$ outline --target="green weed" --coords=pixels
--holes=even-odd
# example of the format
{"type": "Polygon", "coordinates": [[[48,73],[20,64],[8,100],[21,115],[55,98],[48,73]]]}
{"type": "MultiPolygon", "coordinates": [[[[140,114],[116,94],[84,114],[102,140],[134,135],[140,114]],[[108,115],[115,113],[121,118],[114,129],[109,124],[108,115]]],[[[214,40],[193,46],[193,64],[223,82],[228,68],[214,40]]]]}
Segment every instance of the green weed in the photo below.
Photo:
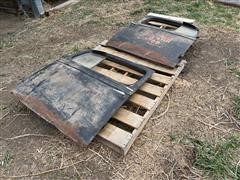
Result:
{"type": "Polygon", "coordinates": [[[76,53],[80,51],[80,47],[78,45],[74,45],[72,49],[73,52],[76,53]]]}
{"type": "Polygon", "coordinates": [[[236,150],[240,148],[240,138],[238,137],[232,137],[230,138],[213,145],[208,142],[194,139],[191,140],[195,148],[196,158],[194,165],[199,169],[203,170],[207,175],[212,177],[215,179],[230,179],[228,178],[236,179],[240,179],[240,169],[237,164],[236,165],[233,161],[234,159],[234,155],[233,155],[236,150]]]}
{"type": "Polygon", "coordinates": [[[240,96],[236,96],[234,100],[234,110],[237,120],[239,120],[240,122],[240,96]]]}
{"type": "Polygon", "coordinates": [[[170,133],[169,136],[171,141],[176,141],[177,137],[178,136],[174,133],[170,133]]]}
{"type": "Polygon", "coordinates": [[[239,79],[240,79],[240,71],[239,66],[237,62],[239,61],[235,59],[226,59],[224,63],[226,67],[226,69],[230,71],[232,73],[239,79]]]}
{"type": "Polygon", "coordinates": [[[236,68],[231,71],[236,75],[236,76],[239,80],[240,78],[240,70],[239,70],[236,68]]]}
{"type": "Polygon", "coordinates": [[[12,157],[9,152],[8,150],[5,154],[3,159],[1,160],[0,161],[0,166],[5,167],[7,167],[10,163],[13,158],[12,157]]]}
{"type": "Polygon", "coordinates": [[[191,0],[193,1],[185,0],[145,0],[144,2],[144,6],[137,9],[130,14],[135,15],[136,15],[147,12],[151,12],[167,14],[171,14],[173,15],[186,17],[196,19],[196,21],[204,25],[216,26],[227,27],[233,28],[239,31],[240,31],[240,12],[238,8],[230,7],[225,6],[211,1],[203,0],[191,0]]]}
{"type": "Polygon", "coordinates": [[[11,47],[13,46],[14,36],[15,35],[6,35],[6,36],[1,38],[0,36],[0,49],[11,47]]]}

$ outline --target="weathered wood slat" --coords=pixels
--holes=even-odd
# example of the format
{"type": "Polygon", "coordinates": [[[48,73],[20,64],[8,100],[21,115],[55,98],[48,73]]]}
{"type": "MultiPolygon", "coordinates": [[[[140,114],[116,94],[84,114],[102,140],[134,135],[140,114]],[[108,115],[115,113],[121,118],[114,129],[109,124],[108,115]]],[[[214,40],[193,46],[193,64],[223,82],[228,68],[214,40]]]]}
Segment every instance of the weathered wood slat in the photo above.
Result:
{"type": "Polygon", "coordinates": [[[172,79],[170,83],[169,84],[165,86],[164,90],[160,96],[158,98],[157,96],[156,102],[153,108],[145,113],[144,118],[139,128],[134,130],[132,134],[133,136],[130,140],[126,147],[121,151],[123,152],[121,153],[126,154],[139,134],[140,134],[146,124],[154,112],[160,104],[162,100],[175,81],[176,79],[179,75],[183,69],[186,63],[186,61],[182,61],[179,66],[179,67],[175,69],[175,74],[172,79]]]}
{"type": "MultiPolygon", "coordinates": [[[[125,76],[122,74],[109,70],[99,67],[94,67],[93,69],[98,72],[115,80],[124,84],[129,85],[134,84],[137,80],[131,77],[125,76]]],[[[150,84],[151,83],[146,83],[139,89],[141,90],[148,93],[155,95],[157,95],[161,94],[162,90],[162,88],[158,86],[150,84]]]]}
{"type": "Polygon", "coordinates": [[[178,21],[180,23],[186,22],[191,24],[195,22],[195,20],[193,19],[184,18],[180,17],[170,16],[161,14],[151,13],[146,14],[149,16],[153,16],[167,19],[175,21],[178,21]]]}
{"type": "Polygon", "coordinates": [[[121,129],[116,126],[109,123],[101,130],[101,131],[98,135],[102,138],[110,142],[115,145],[119,146],[120,148],[124,149],[129,142],[132,137],[132,134],[126,131],[121,129]]]}
{"type": "Polygon", "coordinates": [[[142,74],[134,70],[127,67],[113,62],[106,60],[102,61],[103,64],[116,68],[117,68],[124,71],[132,73],[136,75],[137,75],[141,76],[142,74]]]}
{"type": "Polygon", "coordinates": [[[164,83],[162,84],[167,84],[171,81],[171,77],[164,75],[156,73],[154,73],[151,78],[153,80],[157,82],[164,83]]]}
{"type": "Polygon", "coordinates": [[[132,102],[133,102],[138,105],[145,108],[145,109],[149,110],[154,106],[155,102],[154,100],[142,95],[136,93],[132,95],[129,100],[132,102]]]}
{"type": "MultiPolygon", "coordinates": [[[[132,73],[133,74],[141,76],[141,73],[140,73],[129,68],[118,64],[107,60],[104,60],[102,63],[109,66],[120,69],[121,70],[132,73]]],[[[154,81],[166,84],[170,82],[169,81],[171,80],[171,77],[157,73],[154,73],[150,79],[154,80],[154,81]]]]}
{"type": "Polygon", "coordinates": [[[93,69],[99,73],[100,73],[113,79],[124,84],[129,85],[133,84],[138,80],[127,76],[125,76],[122,74],[109,70],[99,67],[94,67],[93,69]]]}
{"type": "Polygon", "coordinates": [[[47,10],[47,12],[59,11],[60,10],[68,6],[73,5],[81,1],[79,0],[69,0],[59,5],[47,10]]]}
{"type": "Polygon", "coordinates": [[[149,83],[145,83],[140,89],[141,90],[148,93],[156,96],[160,96],[162,94],[163,90],[163,88],[149,83]]]}
{"type": "MultiPolygon", "coordinates": [[[[152,75],[151,79],[155,81],[155,84],[152,80],[146,83],[139,89],[142,91],[149,94],[155,95],[156,96],[155,100],[150,98],[141,93],[136,92],[129,100],[137,105],[146,109],[147,111],[144,115],[140,115],[125,109],[122,107],[113,117],[114,119],[131,127],[134,128],[133,132],[131,133],[121,128],[120,126],[109,123],[102,129],[98,136],[99,136],[101,141],[118,152],[122,154],[126,154],[137,137],[141,132],[145,125],[147,123],[151,116],[159,105],[161,101],[176,79],[184,67],[186,61],[182,61],[179,66],[173,69],[169,69],[160,65],[155,65],[151,63],[147,62],[141,62],[140,58],[135,57],[122,52],[117,51],[113,49],[101,46],[98,46],[97,49],[101,50],[114,55],[120,57],[127,59],[127,60],[141,64],[158,71],[152,75]],[[156,81],[164,85],[163,87],[156,85],[156,81]]],[[[95,70],[116,80],[125,84],[130,84],[135,83],[136,79],[117,72],[98,67],[95,70]]],[[[104,60],[103,64],[110,66],[114,69],[118,69],[123,71],[137,75],[141,75],[141,74],[133,70],[117,64],[104,60]]]]}
{"type": "Polygon", "coordinates": [[[174,29],[176,29],[176,27],[174,26],[169,25],[162,23],[153,21],[149,21],[148,24],[149,24],[160,27],[166,27],[174,29]]]}
{"type": "Polygon", "coordinates": [[[132,127],[137,129],[141,124],[143,120],[143,117],[137,114],[122,108],[119,109],[119,110],[113,117],[121,122],[122,122],[132,127]]]}

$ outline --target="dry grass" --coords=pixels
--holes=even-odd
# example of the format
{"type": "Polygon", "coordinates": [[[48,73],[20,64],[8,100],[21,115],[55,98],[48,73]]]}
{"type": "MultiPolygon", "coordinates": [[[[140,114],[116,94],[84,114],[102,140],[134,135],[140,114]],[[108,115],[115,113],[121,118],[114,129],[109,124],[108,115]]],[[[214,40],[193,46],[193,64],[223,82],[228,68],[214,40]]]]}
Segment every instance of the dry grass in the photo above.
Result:
{"type": "MultiPolygon", "coordinates": [[[[219,139],[224,139],[239,133],[239,129],[236,125],[232,111],[233,107],[232,98],[239,95],[239,80],[226,64],[226,59],[231,59],[239,66],[239,34],[233,31],[227,32],[212,28],[201,28],[201,37],[186,56],[188,63],[185,71],[175,84],[169,94],[170,99],[165,98],[155,114],[153,119],[149,121],[143,131],[134,144],[127,156],[123,157],[95,140],[89,147],[83,147],[75,144],[65,137],[52,126],[48,124],[15,100],[15,98],[7,92],[23,77],[42,66],[65,54],[92,47],[111,36],[117,30],[134,19],[138,19],[139,15],[130,15],[141,7],[144,1],[82,1],[78,5],[41,20],[26,20],[24,28],[16,32],[9,41],[11,46],[3,46],[0,52],[1,104],[0,135],[4,140],[0,140],[0,162],[4,162],[5,166],[0,166],[0,176],[35,176],[40,176],[45,179],[69,178],[74,179],[107,179],[111,178],[118,179],[128,178],[133,179],[176,179],[183,178],[196,179],[204,177],[204,173],[194,167],[195,156],[194,147],[181,143],[183,137],[191,137],[203,140],[207,139],[210,144],[217,144],[219,139]],[[14,138],[26,134],[44,135],[44,137],[32,136],[21,138],[14,138]]],[[[236,162],[240,158],[238,153],[235,157],[236,162]]]]}

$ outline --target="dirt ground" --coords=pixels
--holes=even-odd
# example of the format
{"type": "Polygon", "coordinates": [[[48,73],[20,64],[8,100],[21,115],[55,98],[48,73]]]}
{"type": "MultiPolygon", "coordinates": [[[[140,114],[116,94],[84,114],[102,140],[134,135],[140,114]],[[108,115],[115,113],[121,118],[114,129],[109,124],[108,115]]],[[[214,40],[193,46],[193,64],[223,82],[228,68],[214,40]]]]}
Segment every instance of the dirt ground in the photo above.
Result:
{"type": "MultiPolygon", "coordinates": [[[[83,147],[74,143],[63,135],[59,131],[30,111],[15,98],[9,91],[25,76],[65,54],[71,53],[76,50],[80,50],[90,48],[108,38],[121,27],[139,17],[130,16],[130,10],[140,5],[138,1],[121,1],[110,4],[115,10],[109,10],[107,3],[95,4],[91,7],[97,16],[92,16],[90,12],[84,9],[77,15],[73,15],[70,20],[68,15],[72,13],[71,8],[67,9],[40,20],[20,20],[15,24],[16,17],[10,24],[2,20],[5,16],[1,13],[0,20],[0,37],[8,41],[8,45],[0,49],[0,100],[1,104],[0,123],[0,137],[9,138],[24,134],[40,134],[46,136],[40,137],[31,136],[23,138],[4,140],[0,138],[0,158],[5,164],[0,167],[0,178],[14,176],[30,175],[25,179],[35,178],[40,179],[120,179],[124,178],[135,179],[202,179],[203,173],[193,167],[195,152],[190,145],[179,143],[186,137],[191,137],[210,140],[210,142],[239,133],[239,129],[231,122],[233,97],[240,94],[240,82],[236,75],[231,70],[230,66],[240,68],[240,39],[239,32],[199,25],[201,32],[200,37],[186,55],[187,66],[174,85],[157,110],[155,116],[165,111],[168,103],[170,103],[167,113],[158,119],[150,120],[131,148],[128,154],[124,157],[118,154],[106,146],[95,140],[89,147],[83,147]],[[40,172],[46,172],[36,177],[30,176],[40,172]],[[63,168],[76,162],[77,164],[68,168],[63,168]],[[15,26],[14,30],[12,22],[15,26]]],[[[239,162],[240,152],[235,161],[239,162]]]]}

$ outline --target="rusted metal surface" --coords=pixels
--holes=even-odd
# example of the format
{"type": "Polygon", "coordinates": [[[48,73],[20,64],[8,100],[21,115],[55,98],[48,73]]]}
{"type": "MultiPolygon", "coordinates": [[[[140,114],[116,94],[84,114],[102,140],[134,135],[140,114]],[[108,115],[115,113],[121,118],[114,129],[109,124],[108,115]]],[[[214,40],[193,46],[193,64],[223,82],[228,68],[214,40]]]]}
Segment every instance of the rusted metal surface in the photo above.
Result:
{"type": "Polygon", "coordinates": [[[126,100],[152,75],[153,71],[147,68],[108,54],[96,51],[89,51],[78,54],[76,56],[94,56],[94,54],[102,58],[106,58],[111,61],[115,62],[145,74],[137,82],[129,86],[124,85],[83,66],[77,61],[72,61],[76,55],[65,57],[50,64],[26,78],[19,84],[13,92],[20,100],[24,104],[33,111],[40,116],[57,127],[62,132],[76,142],[81,142],[85,144],[89,144],[101,129],[126,100]]]}
{"type": "Polygon", "coordinates": [[[147,16],[136,24],[133,23],[116,34],[108,41],[107,46],[112,47],[118,50],[124,51],[129,53],[143,58],[150,61],[158,64],[162,64],[170,67],[174,67],[180,62],[181,58],[193,43],[196,39],[198,35],[198,29],[191,24],[187,23],[180,23],[177,21],[151,16],[147,16]],[[163,29],[154,24],[159,23],[167,25],[168,28],[163,29]]]}

